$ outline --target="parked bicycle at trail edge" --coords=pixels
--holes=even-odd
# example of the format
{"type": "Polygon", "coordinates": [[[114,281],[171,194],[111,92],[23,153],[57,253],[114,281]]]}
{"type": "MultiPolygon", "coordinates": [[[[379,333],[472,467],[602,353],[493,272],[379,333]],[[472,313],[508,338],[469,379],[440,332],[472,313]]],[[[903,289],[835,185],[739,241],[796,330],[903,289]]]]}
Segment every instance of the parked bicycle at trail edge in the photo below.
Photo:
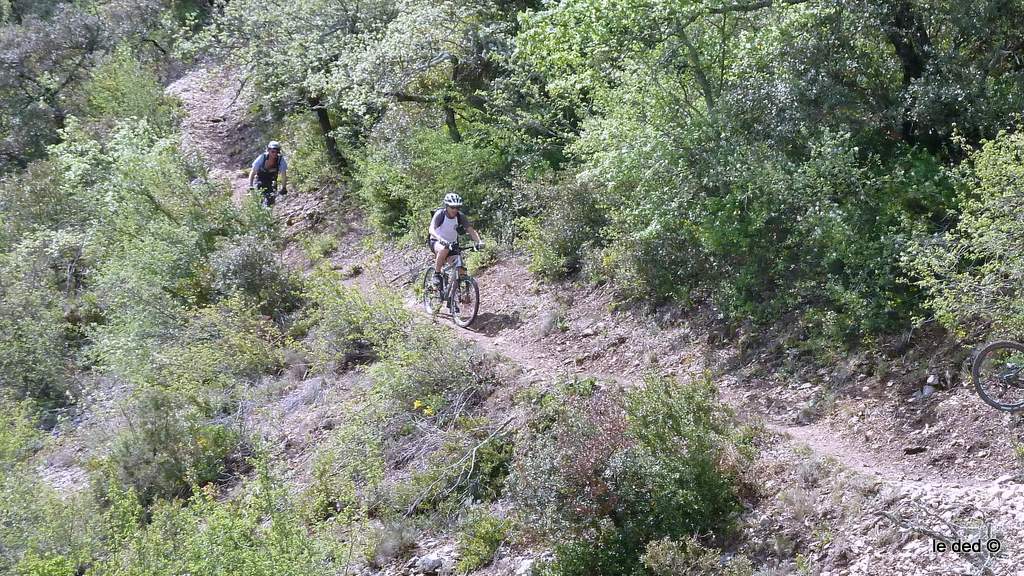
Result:
{"type": "Polygon", "coordinates": [[[422,297],[424,307],[429,314],[436,315],[445,304],[453,322],[460,327],[468,327],[475,319],[479,310],[479,290],[476,280],[467,273],[462,254],[462,249],[458,242],[443,242],[449,250],[448,260],[442,270],[441,285],[436,287],[434,280],[434,265],[428,265],[422,273],[422,297]]]}
{"type": "Polygon", "coordinates": [[[1013,412],[1024,410],[1024,344],[1013,341],[996,341],[987,344],[975,353],[971,372],[976,390],[984,402],[1002,411],[1013,412]]]}

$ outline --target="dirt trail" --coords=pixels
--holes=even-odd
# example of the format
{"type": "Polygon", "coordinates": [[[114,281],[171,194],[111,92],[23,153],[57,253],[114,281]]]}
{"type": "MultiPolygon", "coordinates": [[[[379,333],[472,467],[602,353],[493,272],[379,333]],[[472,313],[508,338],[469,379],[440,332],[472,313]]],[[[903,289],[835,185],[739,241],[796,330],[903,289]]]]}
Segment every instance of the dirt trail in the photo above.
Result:
{"type": "Polygon", "coordinates": [[[245,84],[236,72],[214,67],[194,70],[176,81],[167,88],[167,93],[179,97],[184,105],[185,116],[182,123],[183,146],[186,151],[196,153],[209,168],[211,179],[226,182],[230,185],[234,202],[240,206],[248,189],[247,170],[250,162],[260,150],[261,144],[256,130],[245,119],[245,84]]]}
{"type": "MultiPolygon", "coordinates": [[[[652,364],[651,355],[663,355],[653,363],[658,372],[690,378],[717,367],[713,352],[693,339],[667,351],[652,323],[633,319],[624,328],[603,303],[594,304],[587,293],[567,298],[553,290],[538,288],[520,262],[504,261],[478,275],[482,299],[481,312],[472,330],[455,329],[456,334],[487,351],[504,356],[538,380],[562,374],[592,375],[627,387],[640,381],[652,364]],[[560,331],[574,337],[558,337],[560,331]]],[[[1011,531],[1024,528],[1024,487],[1010,478],[970,477],[934,469],[924,473],[841,434],[824,423],[795,426],[788,421],[767,419],[766,427],[777,434],[791,458],[810,460],[832,459],[845,471],[879,484],[902,500],[928,503],[933,508],[955,514],[965,509],[985,510],[1011,531]]],[[[187,117],[184,123],[185,139],[209,164],[213,176],[231,182],[238,202],[245,193],[245,179],[240,171],[260,145],[255,131],[244,122],[244,98],[238,98],[239,82],[233,76],[226,80],[220,71],[198,70],[168,88],[184,101],[187,117]]],[[[420,257],[411,253],[383,253],[375,260],[359,249],[334,255],[332,263],[336,269],[358,270],[348,282],[366,289],[382,285],[394,287],[414,269],[420,257]]],[[[863,550],[856,550],[856,562],[838,574],[894,574],[885,550],[874,550],[869,542],[863,550]]],[[[723,398],[742,413],[745,389],[728,376],[717,378],[723,398]]],[[[293,213],[307,202],[300,193],[287,196],[280,211],[274,211],[290,226],[302,217],[293,213]]],[[[359,217],[350,218],[340,245],[356,246],[369,234],[359,217]]],[[[877,520],[864,519],[861,531],[873,530],[877,520]]],[[[943,573],[942,557],[935,557],[939,572],[927,570],[916,573],[943,573]]],[[[923,551],[914,550],[904,555],[911,560],[923,551]]],[[[421,310],[411,296],[406,306],[421,310]]],[[[451,325],[446,318],[437,318],[438,322],[451,325]]]]}
{"type": "MultiPolygon", "coordinates": [[[[838,435],[825,424],[815,423],[796,425],[775,421],[765,421],[765,428],[808,448],[818,457],[831,458],[853,472],[868,476],[891,485],[913,488],[942,486],[946,487],[983,488],[994,484],[990,479],[963,477],[953,472],[928,477],[910,470],[901,462],[888,460],[857,443],[838,435]]],[[[550,353],[534,345],[509,342],[500,331],[494,334],[472,327],[465,329],[457,329],[456,334],[475,343],[485,351],[503,356],[528,372],[540,376],[558,374],[577,374],[595,377],[600,380],[614,382],[625,388],[635,385],[643,376],[600,372],[576,367],[574,362],[571,369],[552,357],[550,353]]],[[[734,407],[739,405],[737,390],[728,385],[730,379],[724,378],[719,388],[722,398],[734,407]]],[[[408,308],[421,312],[420,304],[410,298],[405,301],[408,308]]],[[[564,356],[575,359],[578,351],[569,349],[563,352],[564,356]]],[[[442,313],[435,321],[448,324],[448,317],[442,313]]],[[[486,292],[480,298],[486,298],[486,292]]]]}

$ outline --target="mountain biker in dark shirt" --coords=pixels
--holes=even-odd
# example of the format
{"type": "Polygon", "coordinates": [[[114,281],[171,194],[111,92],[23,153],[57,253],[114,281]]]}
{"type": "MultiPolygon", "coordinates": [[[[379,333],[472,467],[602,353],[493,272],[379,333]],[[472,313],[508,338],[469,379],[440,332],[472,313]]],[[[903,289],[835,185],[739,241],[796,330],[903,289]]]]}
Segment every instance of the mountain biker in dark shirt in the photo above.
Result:
{"type": "Polygon", "coordinates": [[[279,175],[281,186],[280,191],[282,195],[287,194],[287,162],[281,151],[281,143],[272,140],[267,146],[266,151],[257,157],[252,165],[249,177],[249,184],[251,189],[259,189],[262,193],[264,205],[271,206],[276,202],[277,184],[279,175]]]}
{"type": "Polygon", "coordinates": [[[439,290],[443,282],[441,270],[450,253],[450,245],[458,240],[459,234],[466,233],[475,241],[477,250],[483,247],[484,243],[475,229],[460,210],[464,200],[457,194],[449,193],[443,199],[444,208],[437,210],[432,216],[429,228],[428,244],[435,255],[434,284],[439,290]]]}

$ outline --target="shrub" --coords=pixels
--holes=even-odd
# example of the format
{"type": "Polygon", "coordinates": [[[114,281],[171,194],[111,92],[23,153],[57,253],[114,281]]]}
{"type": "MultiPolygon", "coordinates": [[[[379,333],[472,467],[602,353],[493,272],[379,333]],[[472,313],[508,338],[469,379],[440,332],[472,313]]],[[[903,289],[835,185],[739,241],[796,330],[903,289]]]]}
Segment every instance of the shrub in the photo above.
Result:
{"type": "Polygon", "coordinates": [[[500,435],[490,436],[495,431],[485,424],[470,430],[457,430],[444,435],[444,443],[430,454],[420,470],[415,471],[407,481],[395,487],[393,497],[396,510],[407,514],[436,512],[446,519],[454,518],[467,503],[485,503],[494,501],[502,495],[512,456],[512,448],[500,435]]]}
{"type": "Polygon", "coordinates": [[[215,305],[199,309],[191,314],[184,325],[170,340],[153,360],[151,380],[167,390],[171,390],[207,416],[231,412],[239,400],[245,386],[255,382],[259,376],[283,364],[282,351],[288,343],[274,323],[259,314],[251,302],[240,296],[234,296],[215,305]]]}
{"type": "Polygon", "coordinates": [[[434,326],[416,324],[400,339],[392,339],[381,352],[381,360],[367,369],[373,384],[373,392],[382,405],[391,406],[394,413],[419,413],[439,427],[444,427],[462,415],[464,410],[474,405],[484,394],[492,379],[474,357],[469,346],[434,326]]]}
{"type": "Polygon", "coordinates": [[[24,238],[11,252],[0,255],[0,393],[4,390],[18,398],[32,398],[41,402],[44,408],[58,407],[72,402],[67,375],[74,364],[73,357],[81,334],[79,325],[67,322],[74,319],[74,303],[68,294],[76,292],[80,274],[81,240],[77,235],[64,235],[56,233],[37,233],[24,238]]]}
{"type": "Polygon", "coordinates": [[[365,557],[368,564],[374,568],[381,568],[390,561],[406,556],[416,550],[419,531],[411,521],[404,518],[396,518],[398,519],[385,521],[374,527],[371,544],[366,550],[365,557]]]}
{"type": "Polygon", "coordinates": [[[31,403],[26,400],[17,401],[12,399],[6,394],[0,392],[0,476],[7,469],[22,461],[40,446],[41,438],[35,426],[36,419],[31,403]]]}
{"type": "Polygon", "coordinates": [[[353,416],[339,429],[333,433],[328,441],[317,450],[312,469],[312,484],[304,491],[302,504],[304,516],[312,520],[317,521],[337,516],[346,522],[369,516],[379,505],[385,468],[379,425],[371,408],[353,403],[349,412],[353,416]]]}
{"type": "Polygon", "coordinates": [[[457,547],[460,557],[455,569],[465,574],[490,564],[500,544],[506,539],[510,526],[509,522],[486,513],[477,512],[470,515],[461,528],[457,535],[457,547]]]}
{"type": "Polygon", "coordinates": [[[730,416],[716,400],[713,386],[707,380],[680,385],[668,379],[648,378],[645,386],[628,393],[623,402],[606,392],[569,404],[560,412],[553,426],[535,428],[536,439],[516,443],[529,449],[518,449],[511,480],[517,500],[523,505],[529,519],[562,544],[556,546],[556,561],[551,569],[557,574],[630,574],[641,568],[640,557],[649,543],[665,537],[676,538],[697,534],[722,534],[730,530],[739,507],[736,493],[738,454],[730,429],[730,416]]]}
{"type": "Polygon", "coordinates": [[[541,207],[539,216],[518,221],[521,233],[520,242],[530,256],[528,270],[542,277],[554,280],[564,278],[575,273],[581,268],[583,252],[604,245],[602,231],[606,224],[605,210],[599,205],[597,192],[588,186],[576,184],[565,180],[536,185],[536,202],[541,207]]]}
{"type": "Polygon", "coordinates": [[[0,250],[6,252],[32,232],[41,229],[57,229],[86,220],[93,210],[82,202],[82,191],[69,190],[61,184],[63,173],[54,161],[40,160],[29,164],[21,173],[5,175],[0,182],[0,222],[0,250]]]}
{"type": "Polygon", "coordinates": [[[256,476],[243,486],[239,498],[220,502],[213,490],[198,490],[188,502],[160,502],[152,508],[150,522],[125,538],[124,545],[97,563],[96,574],[114,573],[126,576],[169,576],[181,574],[272,576],[282,574],[306,574],[312,576],[335,574],[339,569],[335,554],[340,554],[336,537],[326,532],[310,532],[304,524],[283,482],[270,474],[265,460],[256,461],[256,476]]]}
{"type": "Polygon", "coordinates": [[[684,537],[678,540],[673,540],[666,538],[649,543],[641,559],[645,567],[655,576],[750,576],[754,573],[750,562],[746,557],[740,556],[734,558],[726,564],[723,564],[720,551],[706,547],[692,537],[684,537]]]}
{"type": "Polygon", "coordinates": [[[210,255],[210,264],[213,274],[212,287],[220,294],[227,296],[241,294],[258,303],[263,314],[279,318],[297,309],[301,303],[301,281],[280,262],[269,242],[250,235],[244,235],[224,240],[219,248],[210,255]]]}
{"type": "Polygon", "coordinates": [[[399,295],[385,289],[367,295],[357,288],[344,285],[338,273],[322,266],[310,277],[307,295],[310,303],[305,312],[304,324],[310,327],[310,333],[305,343],[316,369],[322,371],[333,370],[348,364],[363,362],[372,357],[399,335],[403,334],[411,323],[410,313],[406,310],[399,295]]]}
{"type": "Polygon", "coordinates": [[[117,480],[134,491],[145,506],[160,498],[187,498],[193,487],[217,480],[225,466],[225,458],[238,447],[239,438],[237,433],[224,424],[209,423],[172,393],[149,388],[141,392],[132,402],[127,417],[126,429],[119,434],[107,459],[117,480]]]}
{"type": "Polygon", "coordinates": [[[468,268],[472,274],[477,275],[499,262],[504,255],[505,249],[501,246],[494,243],[487,243],[483,250],[467,252],[465,261],[468,268]]]}
{"type": "Polygon", "coordinates": [[[485,226],[498,212],[492,205],[500,201],[504,192],[502,178],[508,168],[502,153],[486,137],[472,138],[456,143],[442,130],[420,129],[406,143],[407,149],[402,151],[399,159],[382,148],[372,148],[360,163],[355,178],[359,192],[369,210],[371,221],[381,230],[391,234],[413,233],[418,234],[428,226],[430,211],[438,207],[445,193],[455,191],[464,197],[470,218],[476,226],[485,226]],[[472,215],[478,213],[480,222],[475,221],[472,215]]]}
{"type": "Polygon", "coordinates": [[[0,573],[20,575],[25,574],[55,576],[83,573],[92,560],[102,553],[107,535],[103,514],[93,499],[84,494],[58,495],[48,484],[24,467],[5,470],[0,467],[0,516],[4,519],[0,526],[0,573]]]}
{"type": "Polygon", "coordinates": [[[182,113],[180,103],[165,93],[155,72],[141,63],[128,47],[122,46],[116,50],[101,64],[93,69],[90,79],[81,87],[87,115],[98,120],[109,122],[130,118],[145,120],[162,133],[169,133],[175,129],[182,113]]]}
{"type": "Polygon", "coordinates": [[[281,138],[286,148],[288,163],[289,181],[291,189],[301,192],[312,192],[341,179],[341,175],[328,154],[324,138],[317,123],[310,114],[289,116],[282,124],[284,131],[281,138]]]}
{"type": "Polygon", "coordinates": [[[943,324],[963,334],[988,325],[995,331],[1019,335],[1024,333],[1024,292],[1021,287],[1024,276],[1024,231],[1017,208],[1024,196],[1024,167],[1019,160],[1024,153],[1024,132],[1003,132],[974,151],[956,175],[963,208],[959,221],[951,230],[932,237],[922,237],[904,259],[917,284],[926,290],[928,306],[943,324]]]}
{"type": "Polygon", "coordinates": [[[316,263],[338,249],[338,240],[336,236],[330,233],[323,232],[321,233],[306,235],[301,238],[301,243],[303,250],[311,262],[316,263]]]}

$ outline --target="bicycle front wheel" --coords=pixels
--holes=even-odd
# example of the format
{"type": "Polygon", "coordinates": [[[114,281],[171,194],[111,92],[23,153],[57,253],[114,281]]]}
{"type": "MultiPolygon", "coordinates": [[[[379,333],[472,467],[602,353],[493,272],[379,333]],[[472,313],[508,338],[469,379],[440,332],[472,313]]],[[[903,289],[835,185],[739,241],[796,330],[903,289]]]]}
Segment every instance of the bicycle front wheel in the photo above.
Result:
{"type": "Polygon", "coordinates": [[[428,267],[423,274],[421,299],[424,308],[426,312],[433,315],[437,313],[441,306],[442,300],[441,296],[434,282],[434,271],[433,267],[428,267]]]}
{"type": "Polygon", "coordinates": [[[972,364],[972,376],[976,390],[983,401],[995,408],[1003,411],[1014,412],[1024,409],[1024,348],[1024,344],[1011,341],[999,341],[988,344],[977,353],[972,364]]]}
{"type": "Polygon", "coordinates": [[[479,307],[479,288],[474,278],[468,276],[464,276],[458,280],[453,294],[452,319],[457,326],[465,328],[469,326],[475,319],[478,313],[479,307]]]}

